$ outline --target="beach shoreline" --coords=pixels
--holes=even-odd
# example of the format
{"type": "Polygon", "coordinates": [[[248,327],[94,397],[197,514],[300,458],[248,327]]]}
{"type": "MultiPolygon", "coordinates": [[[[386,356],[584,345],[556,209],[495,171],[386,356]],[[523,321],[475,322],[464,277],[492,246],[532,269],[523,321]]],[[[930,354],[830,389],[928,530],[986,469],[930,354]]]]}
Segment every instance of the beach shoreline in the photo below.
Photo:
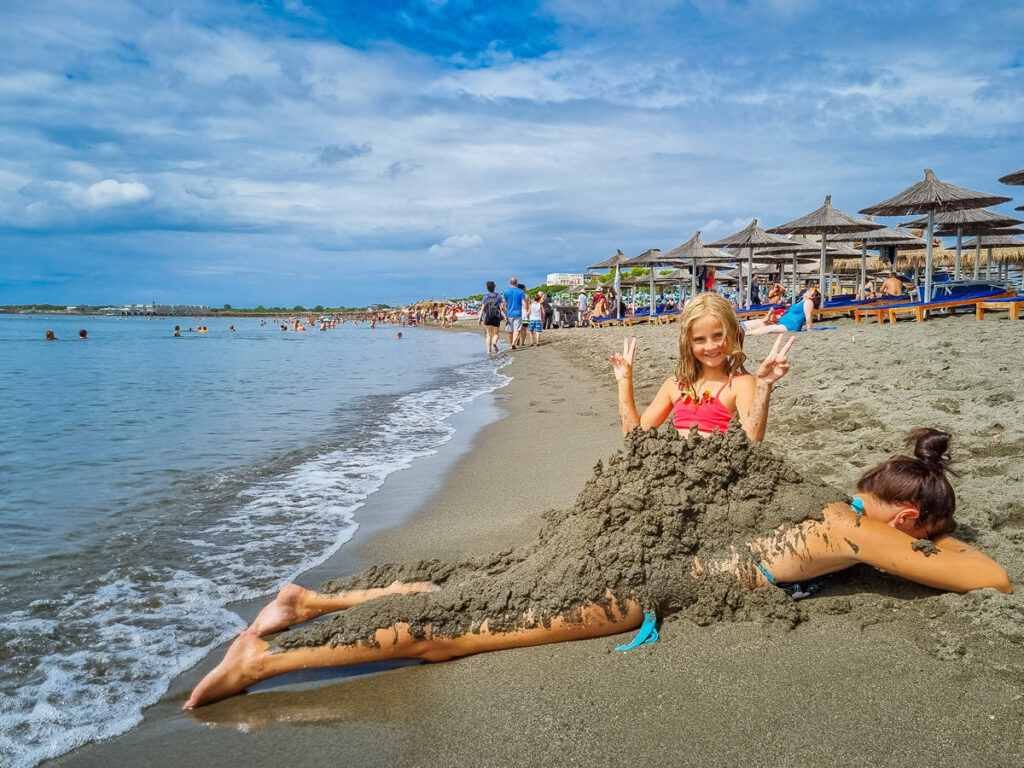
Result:
{"type": "MultiPolygon", "coordinates": [[[[317,683],[291,684],[229,699],[187,714],[176,712],[185,694],[215,657],[179,678],[141,725],[120,737],[81,748],[46,765],[179,764],[200,759],[314,765],[343,758],[348,765],[613,765],[666,759],[678,765],[840,765],[1021,764],[1021,665],[982,649],[978,639],[909,612],[901,596],[847,594],[842,587],[819,606],[847,605],[792,629],[767,622],[724,623],[706,627],[668,620],[659,643],[624,654],[613,653],[618,637],[476,656],[440,665],[416,665],[360,678],[317,677],[317,683]]],[[[1024,340],[1023,325],[959,318],[944,318],[886,329],[839,320],[837,329],[801,335],[792,355],[795,368],[775,392],[767,441],[803,471],[847,488],[862,468],[896,451],[906,428],[932,424],[950,429],[971,473],[958,483],[966,521],[980,546],[1004,562],[1015,580],[1023,576],[1019,549],[1005,534],[1024,481],[1007,463],[1024,442],[1018,427],[1024,404],[1008,380],[979,395],[982,364],[956,353],[961,344],[981,337],[994,358],[1024,340]],[[986,509],[1011,509],[1002,539],[984,517],[986,509]],[[957,386],[938,379],[914,388],[921,376],[939,376],[947,365],[957,386]]],[[[626,335],[638,335],[637,399],[642,408],[670,370],[676,326],[546,332],[544,346],[516,351],[509,385],[492,395],[506,416],[482,428],[451,466],[439,490],[398,526],[356,537],[339,552],[350,572],[375,562],[438,558],[452,560],[521,544],[534,536],[544,509],[568,506],[597,462],[622,443],[607,358],[626,335]],[[506,500],[501,508],[489,502],[493,494],[506,500]]],[[[747,341],[751,365],[768,350],[772,339],[747,341]]],[[[334,559],[300,579],[307,586],[330,574],[334,559]]],[[[929,600],[953,613],[963,599],[953,595],[929,600]]]]}

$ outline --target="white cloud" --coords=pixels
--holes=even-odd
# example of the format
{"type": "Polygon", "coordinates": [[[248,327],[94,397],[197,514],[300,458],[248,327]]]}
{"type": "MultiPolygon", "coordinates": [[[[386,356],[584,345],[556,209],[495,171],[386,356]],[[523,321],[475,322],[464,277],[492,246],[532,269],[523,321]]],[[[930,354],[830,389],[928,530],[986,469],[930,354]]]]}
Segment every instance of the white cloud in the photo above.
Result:
{"type": "Polygon", "coordinates": [[[84,190],[79,198],[86,207],[97,209],[120,206],[135,205],[152,199],[154,193],[147,185],[137,182],[122,182],[112,179],[106,179],[90,186],[84,190]]]}
{"type": "Polygon", "coordinates": [[[453,235],[446,238],[441,242],[431,245],[428,250],[430,254],[439,255],[450,252],[466,250],[479,247],[483,244],[484,240],[481,236],[476,234],[468,235],[453,235]]]}

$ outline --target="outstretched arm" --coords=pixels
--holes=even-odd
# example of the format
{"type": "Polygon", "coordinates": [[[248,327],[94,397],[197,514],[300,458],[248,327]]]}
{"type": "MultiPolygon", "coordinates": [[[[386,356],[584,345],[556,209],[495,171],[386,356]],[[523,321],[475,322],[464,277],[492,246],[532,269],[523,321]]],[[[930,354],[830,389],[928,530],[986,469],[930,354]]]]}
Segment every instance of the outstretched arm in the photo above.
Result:
{"type": "Polygon", "coordinates": [[[756,375],[751,383],[749,376],[737,380],[736,397],[736,406],[741,425],[750,439],[760,441],[764,438],[771,394],[774,383],[784,376],[789,371],[788,353],[796,339],[793,335],[783,347],[783,338],[780,334],[771,351],[759,367],[756,375]]]}
{"type": "Polygon", "coordinates": [[[850,526],[843,535],[860,547],[856,555],[858,559],[892,574],[938,589],[955,592],[967,592],[975,589],[992,588],[1007,594],[1012,593],[1012,586],[1006,571],[997,561],[951,536],[943,536],[933,541],[915,540],[912,536],[877,521],[862,519],[859,526],[850,526]]]}
{"type": "Polygon", "coordinates": [[[672,379],[666,380],[655,397],[642,416],[638,413],[633,389],[632,370],[637,338],[624,339],[623,354],[614,354],[611,359],[615,376],[618,384],[618,405],[623,435],[627,434],[634,428],[639,426],[644,429],[661,426],[672,407],[672,379]]]}

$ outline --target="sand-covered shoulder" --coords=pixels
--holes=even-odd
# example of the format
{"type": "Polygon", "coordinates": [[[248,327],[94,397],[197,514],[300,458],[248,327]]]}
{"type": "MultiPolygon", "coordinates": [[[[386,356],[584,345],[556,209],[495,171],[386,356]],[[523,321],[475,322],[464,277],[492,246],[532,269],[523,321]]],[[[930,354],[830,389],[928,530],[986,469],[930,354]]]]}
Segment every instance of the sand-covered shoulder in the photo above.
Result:
{"type": "MultiPolygon", "coordinates": [[[[613,650],[622,637],[482,655],[444,664],[415,666],[316,687],[273,689],[220,702],[185,717],[170,714],[189,681],[185,677],[140,728],[107,744],[82,749],[57,762],[66,765],[134,764],[177,765],[199,760],[301,765],[619,765],[640,763],[682,765],[1020,765],[1024,760],[1024,614],[1020,598],[988,590],[965,596],[936,594],[862,567],[838,577],[830,590],[780,616],[757,612],[757,604],[722,621],[682,618],[664,622],[659,643],[621,654],[613,650]]],[[[841,319],[833,330],[801,333],[791,354],[792,372],[775,387],[766,444],[815,483],[850,488],[863,469],[902,449],[901,438],[911,427],[932,426],[951,431],[962,477],[955,479],[962,537],[1004,563],[1015,583],[1024,579],[1024,395],[1020,386],[1024,323],[956,317],[882,328],[841,319]]],[[[608,357],[628,334],[639,336],[635,379],[641,408],[673,368],[677,328],[651,328],[555,331],[543,334],[549,346],[517,352],[506,404],[511,416],[486,428],[434,498],[407,524],[378,534],[349,554],[350,563],[437,557],[454,560],[527,543],[538,534],[546,508],[568,508],[596,463],[621,444],[608,357]],[[482,502],[496,493],[505,501],[500,507],[482,502]]],[[[771,337],[747,341],[751,368],[771,346],[771,337]]]]}

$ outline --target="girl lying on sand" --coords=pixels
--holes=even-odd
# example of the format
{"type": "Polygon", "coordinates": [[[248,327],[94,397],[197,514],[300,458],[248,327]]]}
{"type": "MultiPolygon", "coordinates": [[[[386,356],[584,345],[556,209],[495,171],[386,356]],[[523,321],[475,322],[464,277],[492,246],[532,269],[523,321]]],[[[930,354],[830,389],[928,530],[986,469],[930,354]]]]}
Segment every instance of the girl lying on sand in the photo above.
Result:
{"type": "Polygon", "coordinates": [[[744,332],[729,302],[717,293],[703,293],[691,300],[680,315],[679,359],[673,376],[666,380],[642,416],[638,414],[633,391],[632,371],[636,345],[636,338],[625,339],[622,355],[616,354],[611,357],[619,392],[619,411],[624,435],[637,426],[646,429],[660,426],[671,412],[674,426],[683,432],[695,425],[700,433],[725,432],[733,415],[737,415],[744,431],[753,440],[763,440],[772,386],[789,371],[787,355],[795,340],[794,336],[783,346],[781,336],[753,376],[742,368],[747,356],[743,351],[744,332]]]}
{"type": "Polygon", "coordinates": [[[780,601],[806,596],[818,579],[861,562],[936,589],[960,592],[990,587],[1009,594],[1012,589],[1005,570],[992,559],[953,537],[955,496],[946,477],[948,434],[924,428],[910,434],[916,457],[894,456],[863,474],[849,503],[829,503],[820,514],[808,519],[835,491],[800,478],[791,466],[735,430],[697,441],[634,431],[606,467],[598,466],[571,510],[545,513],[546,524],[535,544],[454,565],[434,561],[377,567],[312,591],[288,584],[233,643],[222,662],[199,683],[184,706],[190,708],[240,692],[253,683],[289,671],[406,658],[440,661],[475,653],[618,634],[636,628],[648,617],[677,611],[692,617],[721,617],[749,595],[780,601]],[[335,617],[284,632],[288,627],[339,610],[335,617]],[[756,590],[773,584],[780,592],[756,590]]]}

